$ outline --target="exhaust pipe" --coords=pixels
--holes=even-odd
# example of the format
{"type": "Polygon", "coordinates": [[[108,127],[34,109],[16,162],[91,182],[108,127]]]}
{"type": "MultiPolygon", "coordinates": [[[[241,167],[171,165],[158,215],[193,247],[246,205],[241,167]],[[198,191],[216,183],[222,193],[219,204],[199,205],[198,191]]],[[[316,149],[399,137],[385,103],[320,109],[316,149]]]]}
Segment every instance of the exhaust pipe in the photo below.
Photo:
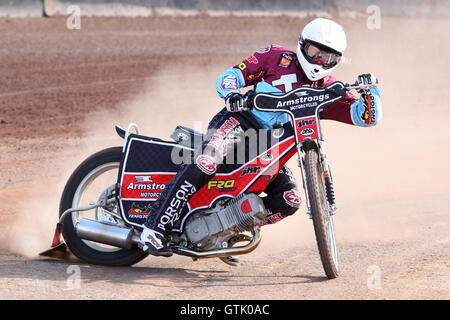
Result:
{"type": "Polygon", "coordinates": [[[135,234],[133,229],[126,227],[114,225],[102,222],[84,218],[81,218],[75,227],[76,234],[82,239],[101,243],[126,249],[130,249],[133,245],[139,241],[139,237],[135,234]]]}
{"type": "MultiPolygon", "coordinates": [[[[76,234],[82,239],[101,243],[126,249],[130,249],[134,245],[138,243],[140,238],[135,233],[133,229],[127,227],[119,226],[85,218],[81,218],[75,227],[76,234]]],[[[240,247],[235,247],[223,249],[201,252],[191,250],[181,247],[176,247],[172,250],[178,254],[188,256],[195,258],[204,258],[227,257],[233,255],[239,255],[251,252],[260,244],[261,238],[259,227],[255,226],[252,231],[253,235],[252,239],[247,245],[240,247]]]]}

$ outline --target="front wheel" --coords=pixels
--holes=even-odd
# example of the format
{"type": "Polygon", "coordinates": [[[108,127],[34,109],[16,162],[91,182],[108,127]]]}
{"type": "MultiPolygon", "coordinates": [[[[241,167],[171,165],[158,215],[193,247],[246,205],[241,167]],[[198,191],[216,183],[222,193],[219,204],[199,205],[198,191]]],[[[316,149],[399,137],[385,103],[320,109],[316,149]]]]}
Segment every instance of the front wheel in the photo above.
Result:
{"type": "Polygon", "coordinates": [[[306,178],[306,183],[315,233],[319,251],[323,267],[326,274],[329,279],[333,279],[337,277],[339,272],[339,265],[337,248],[333,222],[329,210],[329,204],[327,200],[323,171],[320,164],[318,152],[315,148],[306,150],[304,165],[306,178]]]}
{"type": "MultiPolygon", "coordinates": [[[[60,215],[68,209],[75,208],[88,205],[89,203],[98,201],[105,193],[110,192],[114,189],[117,181],[118,171],[122,155],[122,147],[112,147],[98,152],[91,156],[78,166],[69,179],[63,192],[60,204],[60,215]]],[[[129,249],[125,249],[109,246],[79,238],[75,232],[74,227],[79,219],[84,218],[88,218],[123,226],[124,222],[121,219],[117,203],[112,203],[105,207],[101,207],[87,211],[73,212],[66,217],[63,222],[63,236],[66,243],[74,255],[87,263],[111,266],[127,266],[135,264],[145,258],[148,254],[136,247],[129,249]]]]}

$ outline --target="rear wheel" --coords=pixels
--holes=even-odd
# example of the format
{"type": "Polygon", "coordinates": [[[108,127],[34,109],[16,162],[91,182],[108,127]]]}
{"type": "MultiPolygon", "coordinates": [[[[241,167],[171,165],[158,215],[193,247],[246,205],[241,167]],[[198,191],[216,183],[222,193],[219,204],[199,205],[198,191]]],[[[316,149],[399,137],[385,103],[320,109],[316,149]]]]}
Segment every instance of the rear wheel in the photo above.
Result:
{"type": "Polygon", "coordinates": [[[333,279],[337,277],[339,272],[339,267],[338,254],[333,223],[329,208],[329,204],[327,200],[323,171],[320,164],[318,152],[314,147],[306,151],[304,167],[305,167],[306,182],[310,204],[311,214],[313,222],[316,238],[321,259],[324,270],[329,279],[333,279]]]}
{"type": "MultiPolygon", "coordinates": [[[[122,147],[112,147],[95,153],[78,166],[69,179],[63,192],[60,204],[60,215],[69,208],[85,206],[92,202],[96,202],[105,193],[111,192],[115,187],[117,179],[119,166],[122,156],[122,147]]],[[[66,243],[74,255],[87,263],[111,266],[127,266],[135,264],[145,258],[148,254],[137,248],[125,249],[109,246],[79,238],[76,233],[74,227],[79,219],[86,218],[124,226],[123,220],[121,220],[117,202],[105,206],[86,211],[73,212],[66,217],[63,222],[63,236],[66,243]]]]}

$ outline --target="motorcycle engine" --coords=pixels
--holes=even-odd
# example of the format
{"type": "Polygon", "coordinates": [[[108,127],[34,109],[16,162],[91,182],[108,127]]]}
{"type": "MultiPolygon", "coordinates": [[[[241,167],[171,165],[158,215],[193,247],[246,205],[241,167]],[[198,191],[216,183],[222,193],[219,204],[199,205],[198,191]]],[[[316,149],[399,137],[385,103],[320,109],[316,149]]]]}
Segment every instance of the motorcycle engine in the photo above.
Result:
{"type": "Polygon", "coordinates": [[[194,245],[196,250],[202,251],[223,248],[228,241],[234,237],[245,231],[250,231],[254,225],[263,225],[267,214],[265,207],[261,198],[254,194],[243,194],[227,202],[225,207],[219,204],[210,209],[198,212],[191,215],[186,223],[185,230],[185,234],[190,242],[194,245]]]}

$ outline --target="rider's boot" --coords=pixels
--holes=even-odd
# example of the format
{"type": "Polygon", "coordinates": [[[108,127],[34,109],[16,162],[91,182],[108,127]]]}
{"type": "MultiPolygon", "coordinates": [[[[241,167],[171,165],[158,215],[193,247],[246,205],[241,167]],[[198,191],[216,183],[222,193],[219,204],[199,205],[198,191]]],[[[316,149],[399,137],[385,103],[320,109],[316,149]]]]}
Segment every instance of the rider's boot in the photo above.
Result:
{"type": "Polygon", "coordinates": [[[173,255],[173,253],[167,245],[164,235],[145,226],[141,234],[140,239],[138,243],[138,247],[145,252],[149,253],[155,256],[160,256],[169,257],[173,255]]]}

